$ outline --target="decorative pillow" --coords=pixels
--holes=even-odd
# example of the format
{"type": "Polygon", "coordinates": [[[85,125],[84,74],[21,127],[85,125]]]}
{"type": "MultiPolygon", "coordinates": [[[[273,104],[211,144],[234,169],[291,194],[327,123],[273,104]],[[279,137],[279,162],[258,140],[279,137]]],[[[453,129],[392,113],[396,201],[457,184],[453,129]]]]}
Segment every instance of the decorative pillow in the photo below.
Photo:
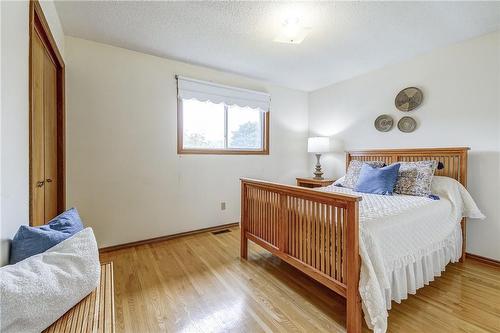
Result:
{"type": "Polygon", "coordinates": [[[431,160],[433,161],[404,162],[399,162],[401,165],[399,171],[399,173],[394,192],[400,194],[419,196],[429,196],[431,193],[431,186],[434,173],[438,164],[437,161],[431,160]]]}
{"type": "Polygon", "coordinates": [[[10,256],[10,264],[14,264],[31,256],[45,251],[78,232],[84,228],[76,208],[71,208],[53,219],[46,225],[34,227],[23,225],[19,228],[12,241],[10,256]]]}
{"type": "Polygon", "coordinates": [[[378,194],[385,195],[392,195],[398,177],[398,173],[400,166],[399,162],[385,167],[377,168],[373,167],[368,164],[363,164],[360,173],[359,178],[354,190],[357,192],[378,194]]]}
{"type": "Polygon", "coordinates": [[[356,186],[358,180],[362,165],[367,164],[373,167],[378,168],[385,166],[385,163],[382,161],[373,161],[363,162],[365,161],[352,160],[349,165],[343,182],[341,185],[344,187],[352,189],[356,186]]]}

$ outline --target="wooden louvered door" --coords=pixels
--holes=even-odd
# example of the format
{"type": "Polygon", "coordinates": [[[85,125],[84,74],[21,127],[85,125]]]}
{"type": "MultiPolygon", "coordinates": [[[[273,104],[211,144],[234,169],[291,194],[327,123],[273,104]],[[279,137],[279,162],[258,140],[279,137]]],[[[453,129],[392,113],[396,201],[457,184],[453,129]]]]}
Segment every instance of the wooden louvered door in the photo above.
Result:
{"type": "Polygon", "coordinates": [[[64,210],[64,110],[64,65],[49,30],[38,2],[31,2],[30,61],[30,84],[31,88],[30,101],[30,224],[34,226],[43,225],[59,213],[64,210]]]}
{"type": "Polygon", "coordinates": [[[56,216],[58,212],[57,163],[58,158],[57,143],[57,92],[56,87],[57,81],[56,68],[49,56],[45,52],[44,63],[44,150],[44,171],[45,175],[44,192],[45,196],[44,201],[45,215],[45,222],[56,216]]]}
{"type": "Polygon", "coordinates": [[[45,180],[45,155],[44,110],[44,50],[42,42],[36,34],[32,41],[32,86],[33,90],[32,103],[31,128],[31,182],[30,186],[32,195],[31,199],[32,219],[32,225],[42,225],[45,221],[45,190],[44,186],[45,180]]]}

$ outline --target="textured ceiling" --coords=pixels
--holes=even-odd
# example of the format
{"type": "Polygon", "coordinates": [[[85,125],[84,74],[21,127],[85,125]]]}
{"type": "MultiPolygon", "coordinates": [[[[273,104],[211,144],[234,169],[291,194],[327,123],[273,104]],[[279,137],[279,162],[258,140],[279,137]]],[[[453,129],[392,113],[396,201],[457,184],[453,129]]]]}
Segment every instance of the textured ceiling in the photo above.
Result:
{"type": "Polygon", "coordinates": [[[105,1],[64,1],[55,3],[65,34],[155,55],[184,61],[240,74],[297,89],[309,91],[364,73],[391,63],[402,61],[432,49],[500,29],[500,2],[308,2],[304,3],[270,2],[127,2],[105,1]],[[311,27],[309,36],[300,45],[273,43],[282,22],[288,16],[298,16],[304,24],[311,27]]]}

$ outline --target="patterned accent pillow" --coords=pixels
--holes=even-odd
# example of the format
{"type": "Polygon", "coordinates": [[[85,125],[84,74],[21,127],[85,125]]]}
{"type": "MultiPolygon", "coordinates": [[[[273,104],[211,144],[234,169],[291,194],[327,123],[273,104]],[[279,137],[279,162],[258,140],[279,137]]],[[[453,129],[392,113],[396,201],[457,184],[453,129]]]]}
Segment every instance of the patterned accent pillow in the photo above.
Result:
{"type": "Polygon", "coordinates": [[[395,186],[394,193],[418,196],[427,196],[431,195],[431,185],[433,176],[438,164],[439,163],[433,160],[431,161],[405,162],[399,162],[401,165],[399,170],[398,179],[395,186]]]}
{"type": "Polygon", "coordinates": [[[367,161],[367,162],[356,160],[351,160],[348,167],[343,183],[341,184],[343,188],[344,187],[352,189],[356,186],[360,173],[362,165],[366,163],[367,164],[375,168],[379,168],[385,166],[385,162],[381,161],[367,161]]]}

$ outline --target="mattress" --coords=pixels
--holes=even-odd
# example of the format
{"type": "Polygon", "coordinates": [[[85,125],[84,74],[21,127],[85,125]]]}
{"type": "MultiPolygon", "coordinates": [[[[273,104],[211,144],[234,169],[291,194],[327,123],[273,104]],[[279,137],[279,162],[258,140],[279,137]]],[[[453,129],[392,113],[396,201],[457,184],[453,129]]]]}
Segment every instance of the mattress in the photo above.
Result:
{"type": "Polygon", "coordinates": [[[360,284],[359,289],[367,325],[376,332],[385,332],[387,328],[387,317],[392,301],[399,302],[440,275],[448,263],[458,261],[461,255],[462,239],[460,224],[462,217],[484,218],[467,191],[459,182],[447,177],[434,177],[431,191],[439,196],[439,200],[423,197],[400,195],[391,196],[359,193],[352,190],[332,185],[320,190],[362,196],[359,206],[360,251],[361,263],[360,284]]]}

